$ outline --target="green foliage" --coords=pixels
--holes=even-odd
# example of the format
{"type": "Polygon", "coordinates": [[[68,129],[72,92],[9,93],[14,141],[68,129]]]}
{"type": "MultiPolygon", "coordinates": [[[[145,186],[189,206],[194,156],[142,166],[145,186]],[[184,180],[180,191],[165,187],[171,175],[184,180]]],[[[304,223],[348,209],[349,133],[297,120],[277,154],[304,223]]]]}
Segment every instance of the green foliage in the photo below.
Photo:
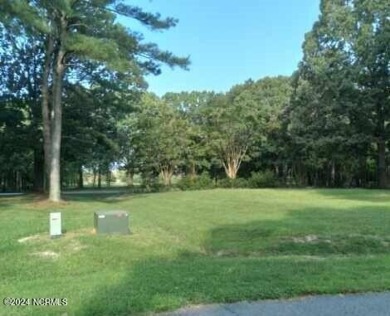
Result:
{"type": "Polygon", "coordinates": [[[248,187],[248,183],[247,179],[241,178],[237,178],[233,179],[229,178],[226,177],[217,181],[217,187],[222,188],[246,188],[248,187]]]}
{"type": "Polygon", "coordinates": [[[160,182],[158,178],[156,177],[151,178],[147,177],[143,178],[141,184],[139,188],[132,188],[131,192],[144,193],[151,193],[162,192],[166,192],[171,190],[171,187],[167,186],[160,182]]]}
{"type": "MultiPolygon", "coordinates": [[[[312,31],[307,34],[303,45],[304,56],[295,79],[295,90],[291,108],[290,129],[292,141],[300,148],[295,159],[301,173],[311,170],[328,175],[319,180],[332,185],[339,185],[345,181],[350,182],[354,174],[364,186],[371,180],[376,179],[379,186],[386,187],[386,151],[388,132],[385,126],[390,118],[388,92],[390,86],[388,65],[390,58],[389,41],[383,39],[389,36],[388,21],[389,7],[384,0],[352,1],[344,1],[322,0],[321,5],[321,14],[318,21],[314,24],[312,31]],[[368,162],[373,156],[372,148],[376,146],[377,176],[368,173],[368,162]]],[[[318,176],[313,176],[310,183],[318,186],[318,176]]]]}
{"type": "Polygon", "coordinates": [[[259,117],[257,109],[249,102],[244,99],[234,102],[234,92],[229,95],[217,95],[212,99],[204,110],[204,114],[206,118],[207,139],[213,154],[220,162],[229,178],[235,178],[242,162],[248,158],[248,150],[253,143],[255,132],[255,125],[257,126],[259,117]]]}
{"type": "Polygon", "coordinates": [[[192,176],[196,174],[197,168],[206,167],[207,169],[210,165],[210,162],[208,158],[211,152],[210,144],[207,140],[207,132],[204,125],[205,118],[202,112],[207,105],[214,96],[214,92],[201,91],[203,92],[193,91],[192,92],[170,93],[165,94],[162,99],[171,107],[177,111],[187,124],[187,128],[186,132],[188,140],[187,148],[183,148],[184,160],[184,171],[192,176]]]}
{"type": "Polygon", "coordinates": [[[186,174],[179,184],[182,189],[209,187],[208,179],[195,175],[204,169],[214,178],[220,178],[224,172],[228,178],[219,181],[221,187],[271,187],[283,185],[341,187],[351,186],[386,187],[390,132],[389,66],[390,54],[389,4],[387,0],[321,0],[321,14],[304,40],[302,61],[292,77],[266,77],[256,81],[250,80],[234,86],[226,93],[207,91],[167,93],[161,98],[146,92],[145,74],[160,74],[162,64],[187,68],[189,61],[162,50],[155,44],[144,41],[143,36],[119,23],[118,16],[135,20],[150,30],[165,30],[175,26],[178,20],[147,12],[141,8],[116,0],[75,1],[71,0],[47,1],[1,0],[0,5],[0,145],[0,182],[4,190],[21,181],[28,188],[33,180],[42,178],[42,145],[47,137],[42,140],[41,131],[55,130],[57,142],[62,141],[61,159],[51,159],[62,163],[63,179],[75,179],[84,170],[103,179],[113,165],[123,168],[130,179],[134,174],[144,174],[145,187],[159,189],[158,178],[170,187],[172,176],[186,174]],[[48,99],[48,113],[53,113],[47,123],[40,107],[48,99]],[[273,172],[254,173],[254,170],[273,170],[273,172]],[[53,122],[54,117],[63,118],[60,124],[53,122]],[[63,126],[63,136],[59,135],[57,126],[63,126]],[[44,92],[45,82],[49,91],[44,92]]]}
{"type": "Polygon", "coordinates": [[[269,170],[267,170],[263,172],[252,172],[250,177],[248,180],[248,187],[253,188],[270,188],[277,187],[278,183],[273,172],[269,170]]]}
{"type": "Polygon", "coordinates": [[[131,150],[128,154],[128,163],[132,163],[131,168],[136,168],[145,173],[150,173],[161,174],[166,185],[170,184],[173,174],[177,171],[178,167],[184,163],[184,150],[188,147],[189,141],[187,133],[188,128],[188,124],[186,120],[180,116],[177,110],[171,107],[165,102],[154,95],[145,93],[142,97],[137,113],[129,116],[120,123],[124,132],[124,139],[126,142],[126,135],[132,140],[131,145],[131,150]],[[138,163],[134,164],[135,160],[138,163]]]}
{"type": "MultiPolygon", "coordinates": [[[[34,115],[32,125],[36,131],[42,126],[44,138],[45,163],[46,173],[50,173],[50,200],[60,201],[60,161],[66,161],[61,170],[72,173],[88,161],[89,167],[99,170],[99,179],[102,172],[106,172],[112,162],[118,160],[119,147],[115,139],[115,122],[122,111],[112,110],[112,106],[124,105],[123,98],[127,92],[145,88],[144,74],[160,74],[162,63],[173,67],[178,66],[186,69],[190,59],[178,57],[170,52],[161,50],[156,44],[145,42],[142,34],[131,30],[117,21],[119,16],[136,20],[151,30],[164,30],[175,26],[177,22],[174,18],[162,18],[160,14],[149,13],[138,7],[114,0],[75,1],[71,0],[51,1],[14,1],[2,0],[0,4],[0,61],[6,60],[8,64],[0,69],[7,74],[2,78],[9,78],[14,91],[28,91],[28,105],[32,107],[41,102],[43,117],[34,115]],[[110,106],[85,114],[78,118],[70,112],[72,107],[81,107],[85,105],[79,99],[85,99],[88,107],[104,102],[110,106]],[[20,61],[10,52],[25,43],[32,43],[33,56],[29,53],[30,60],[23,57],[20,61]],[[67,157],[61,157],[62,125],[74,135],[64,135],[67,157]],[[83,154],[76,154],[84,143],[83,154]],[[68,122],[62,121],[62,117],[72,117],[68,122]],[[110,122],[114,128],[106,127],[110,122]],[[102,123],[102,116],[108,121],[102,123]],[[34,73],[28,72],[34,67],[34,73]],[[79,133],[86,137],[78,137],[79,133]],[[89,93],[92,100],[88,100],[89,93]]],[[[0,94],[7,93],[4,82],[0,82],[0,94]]],[[[13,98],[23,99],[20,95],[14,92],[13,98]]]]}
{"type": "Polygon", "coordinates": [[[185,176],[179,180],[179,181],[176,186],[180,189],[184,191],[191,190],[203,190],[215,188],[215,184],[214,180],[210,178],[209,174],[206,172],[204,172],[200,175],[198,175],[194,177],[192,176],[185,176]]]}

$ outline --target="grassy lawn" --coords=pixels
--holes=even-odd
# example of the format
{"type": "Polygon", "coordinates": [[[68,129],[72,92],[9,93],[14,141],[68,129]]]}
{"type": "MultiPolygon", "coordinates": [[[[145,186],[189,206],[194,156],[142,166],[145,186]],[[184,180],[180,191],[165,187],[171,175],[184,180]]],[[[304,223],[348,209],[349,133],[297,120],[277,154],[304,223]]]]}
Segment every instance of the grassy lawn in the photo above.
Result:
{"type": "Polygon", "coordinates": [[[5,307],[0,303],[0,315],[73,315],[125,315],[170,310],[189,304],[289,297],[310,294],[390,290],[390,192],[371,190],[211,190],[191,192],[175,192],[140,195],[69,195],[61,206],[53,206],[32,196],[14,197],[0,197],[0,297],[64,297],[68,299],[67,307],[5,307]],[[93,212],[99,210],[119,210],[129,210],[132,234],[128,236],[102,236],[93,234],[93,212]],[[62,211],[64,233],[62,238],[51,240],[48,236],[48,213],[55,209],[62,211]]]}

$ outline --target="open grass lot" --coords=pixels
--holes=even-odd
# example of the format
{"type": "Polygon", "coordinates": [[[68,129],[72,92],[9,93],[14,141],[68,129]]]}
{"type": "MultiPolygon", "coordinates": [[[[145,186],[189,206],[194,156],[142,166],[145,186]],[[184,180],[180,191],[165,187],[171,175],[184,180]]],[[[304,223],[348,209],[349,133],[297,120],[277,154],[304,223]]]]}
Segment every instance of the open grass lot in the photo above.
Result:
{"type": "Polygon", "coordinates": [[[74,315],[124,315],[168,310],[191,304],[288,297],[308,294],[390,290],[390,192],[371,190],[211,190],[191,192],[175,192],[141,195],[69,195],[66,202],[58,206],[49,205],[33,196],[0,197],[0,297],[66,297],[69,304],[65,307],[0,307],[0,315],[74,315]],[[92,234],[94,210],[124,209],[130,212],[132,236],[100,236],[92,234]],[[61,209],[66,232],[63,238],[52,240],[48,239],[48,213],[54,209],[61,209]]]}

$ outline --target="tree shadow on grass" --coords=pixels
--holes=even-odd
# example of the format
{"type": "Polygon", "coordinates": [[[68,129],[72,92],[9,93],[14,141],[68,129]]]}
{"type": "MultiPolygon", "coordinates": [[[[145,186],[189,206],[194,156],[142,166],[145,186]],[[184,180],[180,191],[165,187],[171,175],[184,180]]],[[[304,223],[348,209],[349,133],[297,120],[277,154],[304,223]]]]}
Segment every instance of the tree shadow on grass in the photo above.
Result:
{"type": "Polygon", "coordinates": [[[341,255],[357,255],[390,254],[390,224],[384,225],[384,223],[390,223],[390,208],[358,208],[346,210],[312,209],[304,211],[290,211],[288,216],[280,221],[256,221],[245,224],[237,224],[227,225],[213,229],[205,246],[208,253],[220,256],[256,256],[271,255],[275,256],[284,255],[318,256],[341,255]]]}
{"type": "Polygon", "coordinates": [[[35,201],[39,201],[42,197],[41,195],[37,194],[23,194],[25,195],[5,196],[0,196],[0,207],[3,208],[8,208],[12,209],[15,205],[23,205],[28,204],[35,201]]]}
{"type": "Polygon", "coordinates": [[[152,193],[109,193],[105,194],[93,193],[88,194],[76,195],[66,195],[66,194],[62,196],[63,200],[67,202],[83,202],[87,203],[96,202],[100,202],[104,203],[111,204],[119,203],[125,200],[142,198],[142,199],[150,197],[152,193]]]}
{"type": "Polygon", "coordinates": [[[370,189],[317,189],[313,191],[323,196],[330,197],[336,199],[357,201],[370,202],[385,203],[390,202],[390,190],[370,189]]]}
{"type": "Polygon", "coordinates": [[[10,202],[9,200],[4,198],[0,198],[0,208],[10,208],[12,204],[8,203],[10,202]]]}
{"type": "MultiPolygon", "coordinates": [[[[145,198],[149,197],[152,193],[133,193],[125,191],[117,192],[116,191],[104,193],[100,193],[96,190],[90,193],[88,192],[80,194],[62,194],[62,202],[84,202],[88,203],[95,202],[110,203],[108,204],[117,203],[122,200],[140,198],[145,198]]],[[[18,195],[12,196],[0,196],[0,207],[11,207],[15,205],[22,205],[34,203],[51,203],[48,199],[47,195],[35,193],[31,193],[29,194],[18,195]]],[[[52,203],[54,208],[57,203],[52,203]]]]}
{"type": "Polygon", "coordinates": [[[180,250],[172,254],[172,258],[160,257],[152,257],[142,260],[129,262],[129,268],[123,272],[125,277],[117,284],[103,286],[95,291],[95,295],[77,309],[76,314],[85,315],[124,315],[171,310],[191,304],[281,298],[312,294],[327,294],[390,290],[389,248],[389,227],[382,224],[390,222],[390,209],[359,208],[346,210],[324,209],[313,209],[289,211],[287,216],[279,220],[256,221],[240,224],[222,225],[211,230],[197,252],[180,250]]]}

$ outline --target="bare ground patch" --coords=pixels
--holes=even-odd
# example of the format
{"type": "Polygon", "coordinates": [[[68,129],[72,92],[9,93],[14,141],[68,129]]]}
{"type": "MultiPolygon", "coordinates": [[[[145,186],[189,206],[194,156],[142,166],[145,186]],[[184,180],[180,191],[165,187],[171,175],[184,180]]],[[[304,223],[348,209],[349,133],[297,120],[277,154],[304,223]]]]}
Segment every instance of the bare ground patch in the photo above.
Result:
{"type": "Polygon", "coordinates": [[[47,250],[45,251],[34,252],[30,255],[37,256],[42,258],[53,259],[57,259],[60,255],[60,254],[53,251],[47,250]]]}
{"type": "Polygon", "coordinates": [[[18,239],[18,242],[22,244],[27,244],[32,247],[32,251],[30,255],[37,257],[49,259],[56,259],[63,255],[72,255],[77,253],[87,248],[89,248],[81,242],[77,237],[84,236],[92,235],[94,234],[93,230],[89,229],[84,229],[76,231],[70,232],[64,234],[59,238],[51,239],[48,234],[39,234],[28,236],[18,239]]]}
{"type": "MultiPolygon", "coordinates": [[[[69,240],[77,237],[84,236],[91,236],[96,234],[95,229],[81,229],[79,230],[63,233],[59,239],[64,240],[69,240]]],[[[20,243],[32,243],[47,242],[51,240],[50,235],[47,233],[40,233],[42,234],[37,234],[24,237],[18,239],[19,244],[20,243]]]]}

